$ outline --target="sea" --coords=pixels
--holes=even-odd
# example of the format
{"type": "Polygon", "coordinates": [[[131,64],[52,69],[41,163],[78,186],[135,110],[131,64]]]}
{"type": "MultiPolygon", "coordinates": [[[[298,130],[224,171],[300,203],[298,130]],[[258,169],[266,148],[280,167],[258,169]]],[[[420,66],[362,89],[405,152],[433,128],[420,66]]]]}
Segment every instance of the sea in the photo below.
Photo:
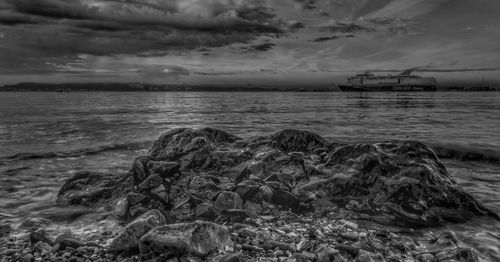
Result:
{"type": "MultiPolygon", "coordinates": [[[[269,134],[287,128],[307,130],[318,133],[328,139],[341,142],[377,142],[393,140],[418,140],[430,145],[459,184],[492,210],[500,214],[500,92],[442,92],[360,93],[336,92],[0,92],[0,212],[20,219],[43,215],[57,220],[55,201],[59,187],[76,172],[87,170],[103,172],[127,172],[134,157],[146,154],[156,138],[170,128],[212,126],[242,137],[269,134]]],[[[427,230],[451,230],[463,244],[477,249],[482,261],[500,261],[500,222],[487,218],[477,218],[462,224],[453,224],[427,230]]]]}

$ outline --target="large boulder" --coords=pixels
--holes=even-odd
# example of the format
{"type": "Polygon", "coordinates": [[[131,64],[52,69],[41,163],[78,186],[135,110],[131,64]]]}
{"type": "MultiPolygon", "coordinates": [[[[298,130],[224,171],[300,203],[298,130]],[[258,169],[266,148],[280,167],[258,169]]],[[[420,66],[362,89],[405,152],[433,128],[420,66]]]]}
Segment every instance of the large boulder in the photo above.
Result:
{"type": "Polygon", "coordinates": [[[224,154],[219,154],[215,144],[231,143],[240,139],[223,131],[211,128],[198,129],[184,128],[177,128],[171,129],[162,135],[155,141],[153,146],[150,151],[150,155],[156,160],[180,162],[183,168],[188,169],[203,168],[208,169],[217,163],[220,158],[224,158],[224,154]]]}
{"type": "Polygon", "coordinates": [[[110,202],[110,200],[116,200],[120,197],[125,195],[133,186],[133,177],[129,174],[108,174],[88,171],[76,173],[73,177],[66,181],[60,189],[57,196],[57,203],[61,205],[78,205],[91,206],[110,202]]]}
{"type": "Polygon", "coordinates": [[[59,203],[86,205],[111,202],[117,206],[117,217],[134,218],[152,209],[156,209],[181,221],[191,219],[197,215],[201,217],[213,217],[212,210],[216,212],[245,209],[257,212],[266,212],[266,206],[278,206],[298,211],[319,205],[344,207],[353,211],[366,213],[377,222],[416,226],[433,226],[446,221],[461,222],[475,216],[499,217],[476,200],[459,186],[430,148],[420,142],[404,141],[370,144],[332,144],[313,132],[294,130],[285,130],[269,135],[244,140],[220,130],[209,128],[196,129],[186,128],[169,129],[155,142],[148,155],[136,158],[128,175],[113,175],[90,172],[78,173],[61,188],[58,198],[59,203]],[[202,202],[212,205],[213,209],[201,209],[195,210],[202,202]],[[126,200],[117,205],[118,199],[123,199],[130,192],[126,200]]]}
{"type": "Polygon", "coordinates": [[[430,148],[419,142],[406,141],[408,142],[392,142],[373,144],[350,145],[339,148],[330,153],[327,162],[318,166],[318,170],[327,177],[319,182],[301,187],[310,190],[318,195],[326,196],[331,200],[355,211],[366,212],[372,215],[380,222],[395,223],[416,226],[433,226],[444,221],[461,222],[470,218],[475,215],[489,215],[499,217],[473,198],[470,194],[463,190],[448,173],[445,167],[439,160],[430,148]]]}
{"type": "Polygon", "coordinates": [[[139,241],[142,236],[152,229],[158,226],[162,225],[166,223],[166,219],[158,210],[152,210],[142,215],[129,224],[120,232],[112,240],[108,248],[108,251],[113,252],[133,250],[137,250],[139,247],[139,241]]]}
{"type": "Polygon", "coordinates": [[[184,255],[189,254],[200,257],[204,257],[214,251],[223,250],[227,247],[232,248],[234,245],[230,237],[228,229],[224,226],[209,222],[196,221],[191,223],[184,223],[174,224],[157,227],[153,229],[141,238],[140,243],[140,251],[143,259],[149,259],[154,258],[161,253],[165,256],[175,256],[180,257],[184,255]]]}

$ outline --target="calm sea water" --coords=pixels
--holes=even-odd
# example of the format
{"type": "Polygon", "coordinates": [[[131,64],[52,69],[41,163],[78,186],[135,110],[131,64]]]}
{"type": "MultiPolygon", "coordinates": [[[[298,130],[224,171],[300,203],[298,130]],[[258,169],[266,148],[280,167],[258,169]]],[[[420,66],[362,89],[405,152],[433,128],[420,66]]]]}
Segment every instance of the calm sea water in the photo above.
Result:
{"type": "MultiPolygon", "coordinates": [[[[88,170],[108,172],[119,172],[128,170],[131,162],[137,155],[145,154],[155,139],[168,128],[208,126],[219,128],[243,137],[259,134],[268,134],[284,128],[293,128],[313,131],[333,140],[348,141],[381,141],[397,139],[419,140],[455,153],[443,160],[451,173],[463,187],[492,209],[500,214],[500,160],[500,131],[500,92],[369,93],[232,93],[222,92],[138,93],[116,92],[77,93],[27,92],[0,92],[0,212],[6,212],[21,217],[42,214],[53,207],[57,191],[62,182],[77,171],[88,170]],[[480,156],[464,161],[454,155],[469,155],[480,156]]],[[[465,224],[448,226],[467,244],[476,247],[484,260],[500,260],[500,224],[491,220],[477,219],[465,224]]]]}

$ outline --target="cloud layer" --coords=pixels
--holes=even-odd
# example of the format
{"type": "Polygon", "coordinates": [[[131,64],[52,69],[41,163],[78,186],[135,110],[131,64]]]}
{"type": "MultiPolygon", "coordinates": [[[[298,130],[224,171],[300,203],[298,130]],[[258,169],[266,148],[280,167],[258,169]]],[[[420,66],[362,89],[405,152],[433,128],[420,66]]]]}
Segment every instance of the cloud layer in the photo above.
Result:
{"type": "Polygon", "coordinates": [[[357,70],[410,68],[418,67],[448,72],[470,68],[500,68],[500,49],[496,43],[500,40],[500,19],[494,10],[500,10],[500,2],[491,0],[230,0],[0,0],[0,75],[23,79],[23,75],[55,76],[84,81],[92,77],[106,77],[110,80],[124,80],[145,79],[185,81],[215,81],[223,76],[235,78],[287,78],[291,75],[323,74],[325,80],[333,71],[348,74],[357,70]]]}

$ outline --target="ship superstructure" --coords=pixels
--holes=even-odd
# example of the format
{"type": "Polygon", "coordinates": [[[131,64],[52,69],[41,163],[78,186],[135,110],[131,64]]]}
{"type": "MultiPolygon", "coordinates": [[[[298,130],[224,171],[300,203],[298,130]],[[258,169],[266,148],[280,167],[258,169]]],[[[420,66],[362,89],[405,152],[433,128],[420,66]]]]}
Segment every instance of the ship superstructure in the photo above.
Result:
{"type": "Polygon", "coordinates": [[[347,84],[338,86],[344,91],[436,91],[437,87],[437,82],[435,78],[431,77],[422,77],[411,74],[413,70],[407,70],[397,75],[377,75],[370,73],[356,74],[355,76],[347,78],[347,84]]]}

